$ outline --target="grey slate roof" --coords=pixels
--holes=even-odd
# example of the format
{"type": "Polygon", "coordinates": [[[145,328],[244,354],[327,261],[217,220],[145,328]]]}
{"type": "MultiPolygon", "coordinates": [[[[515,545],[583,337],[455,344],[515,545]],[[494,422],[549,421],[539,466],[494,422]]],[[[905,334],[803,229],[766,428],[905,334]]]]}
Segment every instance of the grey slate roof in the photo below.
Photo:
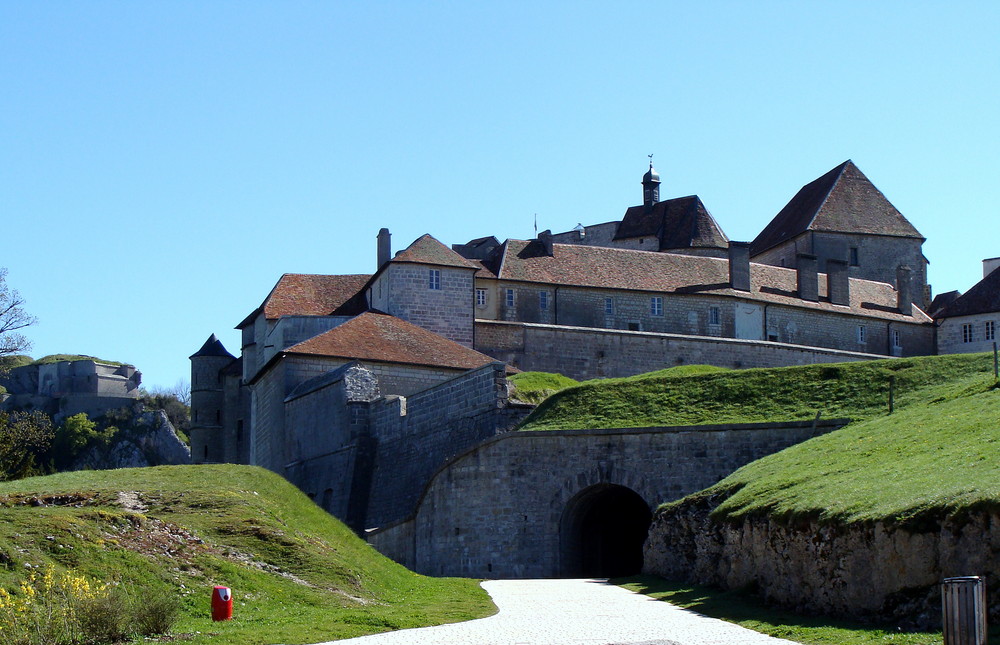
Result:
{"type": "Polygon", "coordinates": [[[850,159],[819,178],[805,185],[751,243],[751,256],[756,255],[808,231],[817,231],[879,235],[925,239],[868,179],[850,159]]]}
{"type": "Polygon", "coordinates": [[[642,237],[656,237],[660,240],[659,251],[689,248],[712,248],[727,249],[729,240],[697,195],[664,200],[648,206],[636,206],[628,208],[613,238],[618,240],[642,237]]]}
{"type": "Polygon", "coordinates": [[[936,315],[934,319],[942,319],[952,317],[996,312],[1000,312],[1000,269],[993,271],[963,294],[957,298],[936,315]]]}
{"type": "Polygon", "coordinates": [[[221,342],[214,333],[213,333],[198,351],[188,358],[215,356],[216,357],[227,357],[231,359],[236,359],[233,355],[226,350],[221,342]]]}

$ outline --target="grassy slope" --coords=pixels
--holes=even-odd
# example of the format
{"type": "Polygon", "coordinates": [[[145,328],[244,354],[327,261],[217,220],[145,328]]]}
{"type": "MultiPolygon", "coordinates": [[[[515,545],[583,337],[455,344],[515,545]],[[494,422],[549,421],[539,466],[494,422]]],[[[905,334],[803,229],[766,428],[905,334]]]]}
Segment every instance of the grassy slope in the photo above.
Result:
{"type": "Polygon", "coordinates": [[[631,427],[811,419],[818,413],[827,418],[842,417],[865,419],[884,414],[888,405],[890,377],[895,379],[896,410],[940,396],[938,389],[949,390],[953,384],[992,372],[991,356],[981,355],[943,356],[824,365],[689,374],[672,370],[622,379],[595,380],[557,392],[541,403],[520,427],[524,430],[631,427]]]}
{"type": "Polygon", "coordinates": [[[239,466],[179,466],[67,473],[0,484],[0,565],[0,583],[10,589],[27,570],[25,564],[69,567],[103,580],[119,580],[141,587],[168,586],[184,597],[184,615],[174,632],[196,634],[191,643],[308,643],[400,628],[456,621],[488,615],[496,610],[475,580],[435,579],[417,575],[383,557],[284,480],[262,469],[239,466]],[[234,621],[214,624],[208,617],[211,588],[218,584],[234,588],[234,621]],[[141,512],[125,510],[118,501],[119,491],[134,492],[148,509],[141,512]],[[34,497],[67,494],[80,498],[42,506],[20,503],[34,497]]]}

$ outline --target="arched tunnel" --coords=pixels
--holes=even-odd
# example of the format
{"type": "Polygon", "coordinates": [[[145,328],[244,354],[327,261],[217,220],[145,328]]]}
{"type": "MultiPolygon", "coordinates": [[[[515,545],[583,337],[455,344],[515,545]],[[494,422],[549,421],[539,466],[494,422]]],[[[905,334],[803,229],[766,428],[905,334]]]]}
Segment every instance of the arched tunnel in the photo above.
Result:
{"type": "Polygon", "coordinates": [[[568,502],[563,512],[560,524],[560,550],[561,572],[564,577],[593,577],[598,578],[628,576],[640,573],[643,565],[643,546],[653,516],[648,505],[635,491],[623,486],[611,484],[598,484],[581,491],[568,502]]]}

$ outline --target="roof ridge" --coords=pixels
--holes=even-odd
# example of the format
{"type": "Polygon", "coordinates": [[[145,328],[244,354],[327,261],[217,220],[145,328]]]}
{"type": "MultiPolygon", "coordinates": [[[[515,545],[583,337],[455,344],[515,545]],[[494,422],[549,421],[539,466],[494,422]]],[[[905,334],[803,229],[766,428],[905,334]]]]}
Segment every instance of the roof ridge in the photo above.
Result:
{"type": "Polygon", "coordinates": [[[854,163],[849,159],[839,165],[839,170],[836,175],[819,205],[813,213],[804,230],[809,230],[818,215],[823,209],[837,185],[838,185],[848,165],[854,163]]]}

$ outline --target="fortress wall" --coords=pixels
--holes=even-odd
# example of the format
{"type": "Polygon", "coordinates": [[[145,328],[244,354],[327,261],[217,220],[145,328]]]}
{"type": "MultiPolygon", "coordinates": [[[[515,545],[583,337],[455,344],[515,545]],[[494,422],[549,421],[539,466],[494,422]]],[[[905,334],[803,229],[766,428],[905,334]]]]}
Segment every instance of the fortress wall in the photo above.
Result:
{"type": "Polygon", "coordinates": [[[402,263],[392,263],[387,270],[388,282],[391,297],[388,301],[388,313],[438,334],[468,347],[472,347],[473,335],[473,270],[402,263]],[[440,289],[429,289],[429,277],[431,269],[440,271],[440,289]]]}
{"type": "Polygon", "coordinates": [[[509,418],[501,412],[506,403],[505,366],[496,362],[466,373],[405,399],[392,397],[374,402],[371,407],[370,429],[377,446],[366,527],[377,526],[398,520],[412,513],[416,502],[432,473],[447,459],[480,441],[506,429],[502,423],[509,418]]]}
{"type": "Polygon", "coordinates": [[[569,502],[582,491],[599,484],[617,484],[637,492],[651,508],[710,486],[744,464],[843,425],[845,420],[824,420],[815,425],[811,422],[578,431],[513,432],[486,440],[435,472],[412,519],[371,533],[368,540],[382,552],[424,574],[500,578],[559,576],[565,567],[561,561],[560,524],[569,502]]]}
{"type": "Polygon", "coordinates": [[[885,355],[801,346],[788,343],[640,332],[478,320],[477,325],[477,350],[522,369],[558,372],[579,380],[594,378],[627,376],[685,364],[706,364],[732,368],[770,367],[879,359],[885,355]]]}

